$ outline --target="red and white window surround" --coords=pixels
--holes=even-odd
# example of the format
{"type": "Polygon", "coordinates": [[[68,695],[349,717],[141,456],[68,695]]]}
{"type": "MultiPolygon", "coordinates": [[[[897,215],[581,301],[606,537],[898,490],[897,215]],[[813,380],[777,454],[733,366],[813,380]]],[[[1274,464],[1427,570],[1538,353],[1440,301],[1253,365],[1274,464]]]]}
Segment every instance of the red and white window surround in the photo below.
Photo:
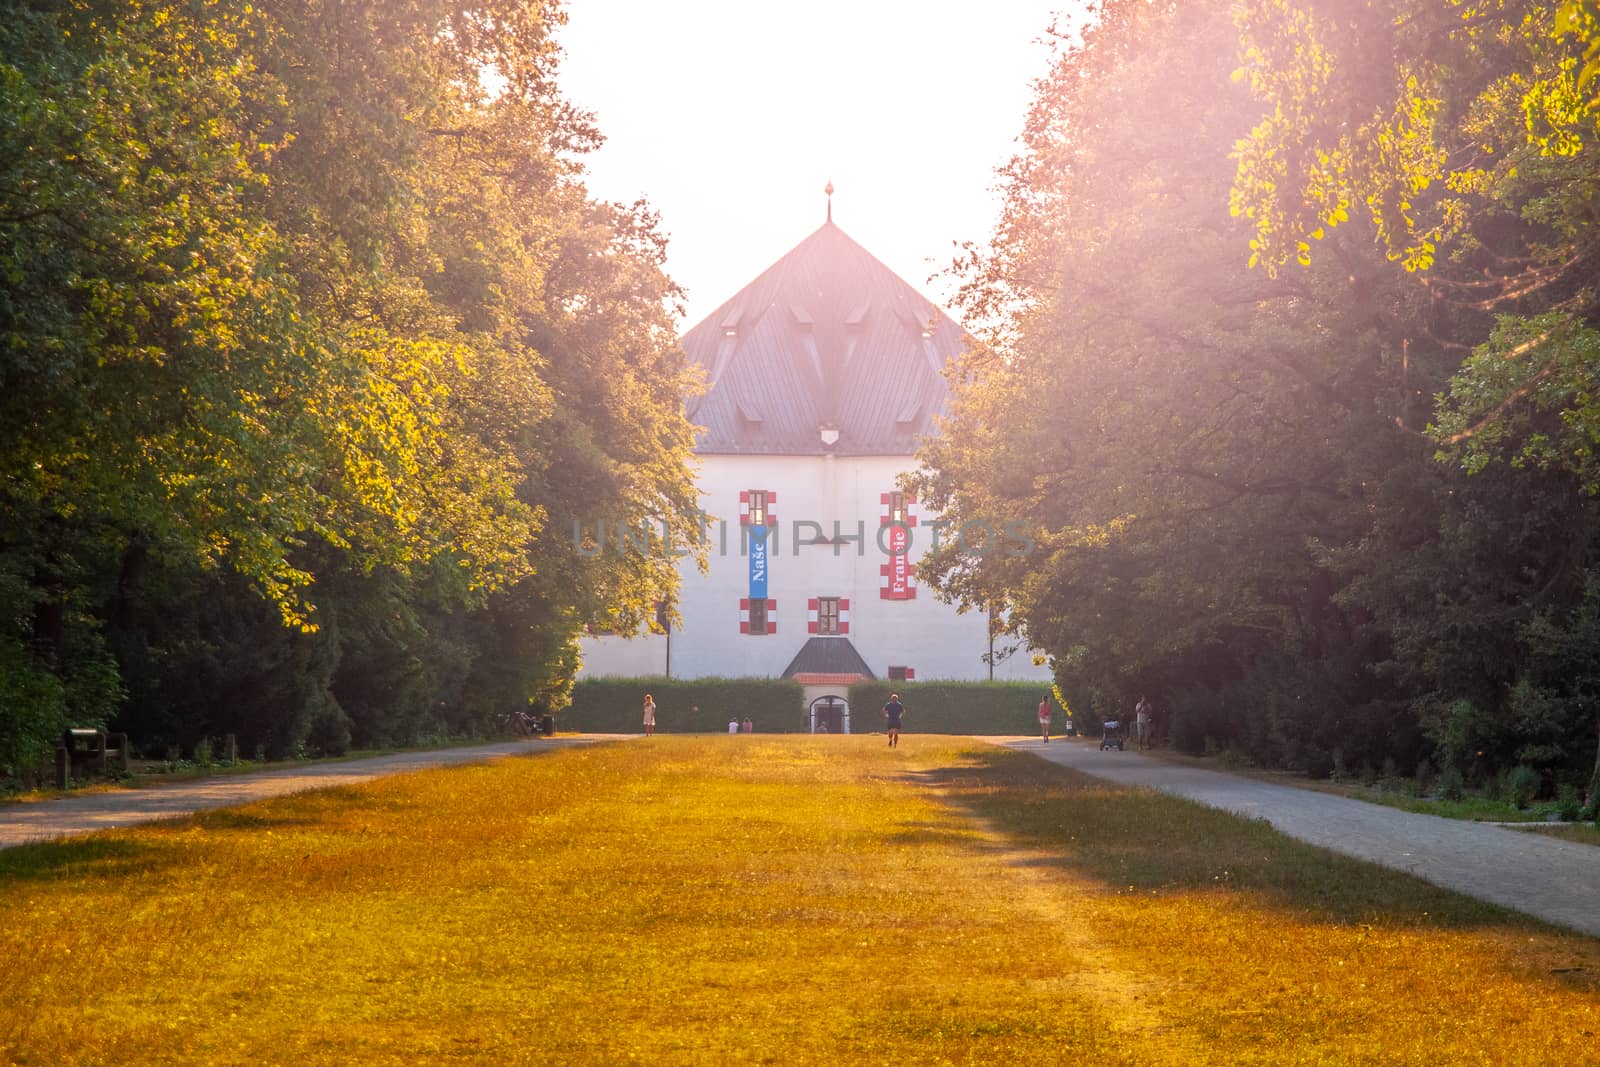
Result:
{"type": "Polygon", "coordinates": [[[880,542],[889,552],[889,561],[879,566],[880,574],[885,580],[880,590],[880,598],[890,600],[911,600],[917,596],[913,579],[916,567],[910,562],[911,531],[917,524],[917,519],[912,510],[915,504],[914,498],[897,491],[880,494],[880,502],[885,510],[880,517],[880,527],[890,527],[886,534],[880,529],[880,542]]]}
{"type": "Polygon", "coordinates": [[[776,491],[749,490],[739,492],[739,522],[741,526],[758,525],[777,526],[777,515],[771,509],[776,502],[776,491]]]}
{"type": "MultiPolygon", "coordinates": [[[[777,528],[778,520],[772,509],[777,493],[770,490],[748,490],[739,492],[739,520],[741,528],[766,527],[770,530],[777,528]]],[[[776,633],[776,600],[757,596],[740,598],[740,615],[739,630],[740,634],[763,635],[776,633]]],[[[771,559],[770,548],[771,534],[751,543],[747,549],[751,554],[751,593],[758,594],[766,592],[771,559]]]]}
{"type": "Polygon", "coordinates": [[[778,631],[776,617],[777,603],[775,599],[758,600],[753,601],[749,598],[741,598],[739,603],[740,611],[739,633],[744,634],[774,634],[778,631]]]}
{"type": "Polygon", "coordinates": [[[850,609],[849,598],[835,597],[808,598],[808,633],[813,635],[832,636],[848,635],[850,631],[849,613],[850,609]]]}

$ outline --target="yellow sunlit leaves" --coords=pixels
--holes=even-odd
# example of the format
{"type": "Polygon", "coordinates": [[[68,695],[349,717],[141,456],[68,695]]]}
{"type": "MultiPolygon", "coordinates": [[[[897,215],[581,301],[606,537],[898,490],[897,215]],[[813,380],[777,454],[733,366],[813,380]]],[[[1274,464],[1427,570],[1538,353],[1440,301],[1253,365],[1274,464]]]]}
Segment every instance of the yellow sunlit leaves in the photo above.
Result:
{"type": "MultiPolygon", "coordinates": [[[[1485,178],[1472,153],[1449,154],[1455,131],[1439,128],[1446,81],[1439,67],[1395,64],[1400,88],[1386,101],[1381,83],[1353,76],[1374,44],[1361,34],[1388,33],[1399,42],[1409,32],[1406,19],[1386,20],[1387,29],[1360,29],[1319,19],[1309,7],[1290,0],[1257,0],[1240,8],[1241,51],[1253,90],[1273,111],[1236,152],[1238,167],[1230,211],[1256,220],[1260,246],[1251,250],[1251,262],[1271,269],[1292,257],[1302,262],[1313,233],[1345,219],[1327,210],[1334,190],[1365,206],[1390,257],[1413,271],[1429,269],[1440,246],[1456,239],[1464,213],[1451,206],[1453,198],[1485,191],[1485,178]],[[1300,160],[1293,173],[1284,159],[1300,160]],[[1434,192],[1442,182],[1448,194],[1434,192]]],[[[1509,22],[1502,4],[1453,2],[1461,21],[1448,35],[1465,43],[1498,34],[1501,48],[1514,49],[1522,64],[1485,86],[1467,114],[1479,157],[1501,155],[1519,145],[1505,142],[1503,125],[1496,129],[1494,116],[1511,107],[1521,112],[1522,142],[1553,158],[1572,158],[1596,135],[1600,103],[1587,89],[1600,65],[1600,5],[1593,0],[1541,5],[1509,22]],[[1581,61],[1563,41],[1575,38],[1585,49],[1581,61]]],[[[1515,162],[1503,163],[1506,178],[1516,177],[1515,162]]]]}

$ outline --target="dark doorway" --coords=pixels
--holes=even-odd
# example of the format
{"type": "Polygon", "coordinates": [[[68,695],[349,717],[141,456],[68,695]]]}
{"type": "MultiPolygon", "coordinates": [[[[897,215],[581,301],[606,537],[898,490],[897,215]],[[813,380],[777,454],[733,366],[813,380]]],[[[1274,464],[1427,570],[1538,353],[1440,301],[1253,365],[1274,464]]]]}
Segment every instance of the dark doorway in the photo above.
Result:
{"type": "Polygon", "coordinates": [[[840,734],[845,732],[846,714],[849,707],[844,700],[835,696],[824,696],[813,701],[810,706],[810,728],[812,733],[821,733],[840,734]]]}

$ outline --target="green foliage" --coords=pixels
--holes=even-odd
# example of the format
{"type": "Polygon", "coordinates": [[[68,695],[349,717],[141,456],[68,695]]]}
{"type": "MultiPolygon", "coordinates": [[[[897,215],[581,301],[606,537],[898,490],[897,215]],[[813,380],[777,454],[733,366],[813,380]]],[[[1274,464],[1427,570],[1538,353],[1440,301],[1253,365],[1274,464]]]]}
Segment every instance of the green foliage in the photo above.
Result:
{"type": "Polygon", "coordinates": [[[1452,802],[1458,802],[1464,799],[1465,793],[1465,778],[1461,771],[1453,765],[1447,765],[1440,773],[1437,785],[1437,795],[1442,800],[1452,802]]]}
{"type": "MultiPolygon", "coordinates": [[[[909,734],[1038,735],[1037,705],[1049,690],[1044,683],[1002,682],[900,682],[872,681],[854,684],[848,691],[854,733],[880,732],[884,727],[881,712],[891,693],[899,693],[906,710],[904,725],[909,734]]],[[[1060,709],[1052,704],[1052,733],[1061,734],[1063,727],[1060,709]]],[[[1078,722],[1077,729],[1085,731],[1089,724],[1078,722]]]]}
{"type": "Polygon", "coordinates": [[[122,693],[115,666],[93,635],[78,632],[66,647],[64,671],[52,670],[13,636],[0,631],[0,780],[30,782],[48,768],[65,729],[104,727],[122,693]]]}
{"type": "Polygon", "coordinates": [[[66,709],[62,683],[58,677],[37,667],[23,649],[9,642],[0,642],[0,707],[5,709],[0,716],[0,777],[18,779],[29,777],[46,765],[64,730],[71,724],[66,709]]]}
{"type": "Polygon", "coordinates": [[[125,3],[20,4],[0,22],[0,504],[0,641],[12,632],[35,662],[15,667],[30,708],[91,706],[99,719],[114,711],[100,659],[72,652],[103,633],[130,691],[119,723],[157,748],[227,731],[275,755],[481,730],[500,709],[564,702],[582,623],[608,615],[639,618],[676,583],[670,560],[582,561],[570,548],[569,516],[683,524],[696,503],[687,460],[693,434],[680,406],[687,382],[671,319],[678,291],[662,270],[665,243],[647,206],[595,203],[584,190],[580,158],[600,137],[557,88],[556,6],[510,2],[359,5],[339,15],[275,0],[125,3]]]}
{"type": "Polygon", "coordinates": [[[1582,812],[1582,802],[1577,787],[1569,783],[1562,783],[1557,787],[1555,803],[1555,812],[1558,818],[1565,822],[1574,822],[1580,819],[1582,812]]]}
{"type": "Polygon", "coordinates": [[[1538,771],[1525,765],[1518,765],[1502,772],[1497,783],[1497,792],[1499,799],[1519,810],[1525,809],[1538,794],[1542,783],[1538,771]]]}
{"type": "Polygon", "coordinates": [[[1350,0],[1271,0],[1154,5],[1124,0],[1103,5],[1079,42],[1063,43],[1024,126],[1024,149],[1005,171],[1006,209],[991,246],[965,255],[963,304],[985,342],[960,366],[945,436],[926,445],[911,488],[949,519],[1025,528],[1039,547],[1028,558],[980,557],[947,543],[919,566],[940,594],[970,607],[1005,606],[1009,622],[1053,656],[1073,705],[1097,716],[1149,693],[1182,751],[1235,751],[1257,763],[1330,773],[1336,751],[1347,767],[1409,766],[1429,755],[1479,780],[1518,763],[1570,778],[1596,767],[1597,705],[1582,642],[1586,582],[1600,546],[1594,455],[1597,298],[1592,271],[1600,240],[1589,192],[1598,172],[1588,132],[1575,152],[1558,146],[1594,116],[1573,118],[1554,103],[1572,43],[1552,37],[1552,4],[1467,6],[1421,0],[1392,9],[1350,0]],[[1531,141],[1528,105],[1540,87],[1541,138],[1531,141]]]}
{"type": "Polygon", "coordinates": [[[1238,147],[1238,169],[1231,200],[1234,214],[1252,219],[1254,259],[1275,270],[1294,260],[1309,261],[1313,244],[1357,212],[1365,213],[1389,256],[1410,271],[1430,269],[1450,244],[1459,242],[1498,202],[1526,196],[1600,135],[1600,101],[1583,88],[1594,68],[1579,71],[1578,59],[1594,59],[1596,16],[1592,0],[1481,5],[1464,0],[1404,0],[1399,4],[1374,5],[1352,0],[1253,0],[1239,8],[1241,77],[1265,104],[1265,115],[1238,147]]]}
{"type": "Polygon", "coordinates": [[[558,728],[591,733],[641,733],[644,696],[651,693],[657,706],[657,733],[725,732],[730,719],[751,719],[756,733],[803,733],[807,726],[802,688],[793,680],[754,678],[744,679],[581,678],[573,688],[571,705],[558,715],[558,728]]]}

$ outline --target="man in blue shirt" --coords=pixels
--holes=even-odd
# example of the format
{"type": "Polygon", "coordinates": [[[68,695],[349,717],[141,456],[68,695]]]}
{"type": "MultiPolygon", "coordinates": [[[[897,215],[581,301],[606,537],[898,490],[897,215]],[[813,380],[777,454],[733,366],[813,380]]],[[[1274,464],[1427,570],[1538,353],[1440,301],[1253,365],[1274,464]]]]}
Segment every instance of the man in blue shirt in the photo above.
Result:
{"type": "Polygon", "coordinates": [[[896,747],[901,727],[901,722],[904,709],[897,693],[892,693],[889,702],[884,706],[883,713],[886,719],[889,747],[896,747]]]}

